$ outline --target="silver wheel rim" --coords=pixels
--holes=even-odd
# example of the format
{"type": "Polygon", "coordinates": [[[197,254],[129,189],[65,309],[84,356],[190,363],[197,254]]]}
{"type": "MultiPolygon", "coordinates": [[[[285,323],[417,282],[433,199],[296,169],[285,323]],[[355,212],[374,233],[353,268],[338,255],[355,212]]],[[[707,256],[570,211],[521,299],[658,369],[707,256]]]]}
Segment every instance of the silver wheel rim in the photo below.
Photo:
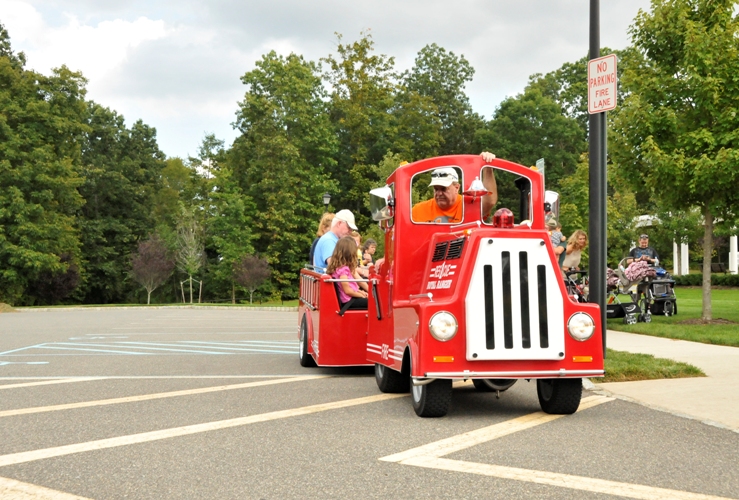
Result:
{"type": "Polygon", "coordinates": [[[414,401],[416,402],[420,402],[422,396],[423,386],[419,385],[412,385],[412,396],[414,401]]]}
{"type": "Polygon", "coordinates": [[[299,357],[302,359],[304,351],[305,339],[305,324],[304,321],[301,325],[301,333],[299,343],[299,357]]]}

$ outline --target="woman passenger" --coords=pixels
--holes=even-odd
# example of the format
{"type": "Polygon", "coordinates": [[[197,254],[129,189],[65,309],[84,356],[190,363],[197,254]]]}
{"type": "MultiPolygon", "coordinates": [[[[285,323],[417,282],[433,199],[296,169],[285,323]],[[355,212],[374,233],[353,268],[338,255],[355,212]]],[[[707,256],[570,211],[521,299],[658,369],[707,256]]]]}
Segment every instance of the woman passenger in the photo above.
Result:
{"type": "Polygon", "coordinates": [[[313,265],[313,258],[316,246],[319,239],[331,228],[331,224],[335,214],[326,212],[328,213],[324,213],[319,223],[318,229],[316,233],[316,237],[313,242],[310,249],[309,254],[309,265],[313,265]]]}

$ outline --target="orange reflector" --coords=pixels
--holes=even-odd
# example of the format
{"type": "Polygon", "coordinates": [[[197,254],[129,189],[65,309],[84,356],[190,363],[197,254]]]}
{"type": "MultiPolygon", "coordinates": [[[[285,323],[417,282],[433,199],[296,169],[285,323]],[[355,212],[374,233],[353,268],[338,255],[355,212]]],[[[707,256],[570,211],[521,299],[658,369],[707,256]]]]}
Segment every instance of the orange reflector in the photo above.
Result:
{"type": "Polygon", "coordinates": [[[593,361],[593,357],[591,356],[573,356],[573,362],[591,362],[593,361]]]}
{"type": "Polygon", "coordinates": [[[433,359],[434,362],[446,362],[446,363],[455,361],[453,356],[434,356],[433,359]]]}

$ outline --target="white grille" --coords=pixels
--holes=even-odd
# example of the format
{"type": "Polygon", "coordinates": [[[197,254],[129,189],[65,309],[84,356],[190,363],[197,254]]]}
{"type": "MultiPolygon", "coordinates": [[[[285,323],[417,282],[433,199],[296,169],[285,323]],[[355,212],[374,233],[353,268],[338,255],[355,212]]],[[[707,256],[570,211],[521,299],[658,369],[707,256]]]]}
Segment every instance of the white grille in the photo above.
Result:
{"type": "Polygon", "coordinates": [[[561,278],[558,269],[554,268],[544,243],[541,239],[530,239],[486,238],[481,240],[478,253],[466,298],[466,355],[468,360],[558,360],[564,357],[564,322],[563,299],[558,283],[561,278]]]}

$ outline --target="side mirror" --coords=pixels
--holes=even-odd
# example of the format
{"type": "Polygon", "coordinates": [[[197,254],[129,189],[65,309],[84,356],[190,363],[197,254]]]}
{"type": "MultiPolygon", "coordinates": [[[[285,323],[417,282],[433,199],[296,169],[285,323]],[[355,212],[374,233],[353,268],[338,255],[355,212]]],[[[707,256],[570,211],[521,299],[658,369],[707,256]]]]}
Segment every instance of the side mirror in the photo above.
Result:
{"type": "Polygon", "coordinates": [[[370,206],[371,216],[374,221],[385,221],[391,219],[394,215],[394,200],[392,190],[388,185],[383,187],[370,190],[370,206]]]}

